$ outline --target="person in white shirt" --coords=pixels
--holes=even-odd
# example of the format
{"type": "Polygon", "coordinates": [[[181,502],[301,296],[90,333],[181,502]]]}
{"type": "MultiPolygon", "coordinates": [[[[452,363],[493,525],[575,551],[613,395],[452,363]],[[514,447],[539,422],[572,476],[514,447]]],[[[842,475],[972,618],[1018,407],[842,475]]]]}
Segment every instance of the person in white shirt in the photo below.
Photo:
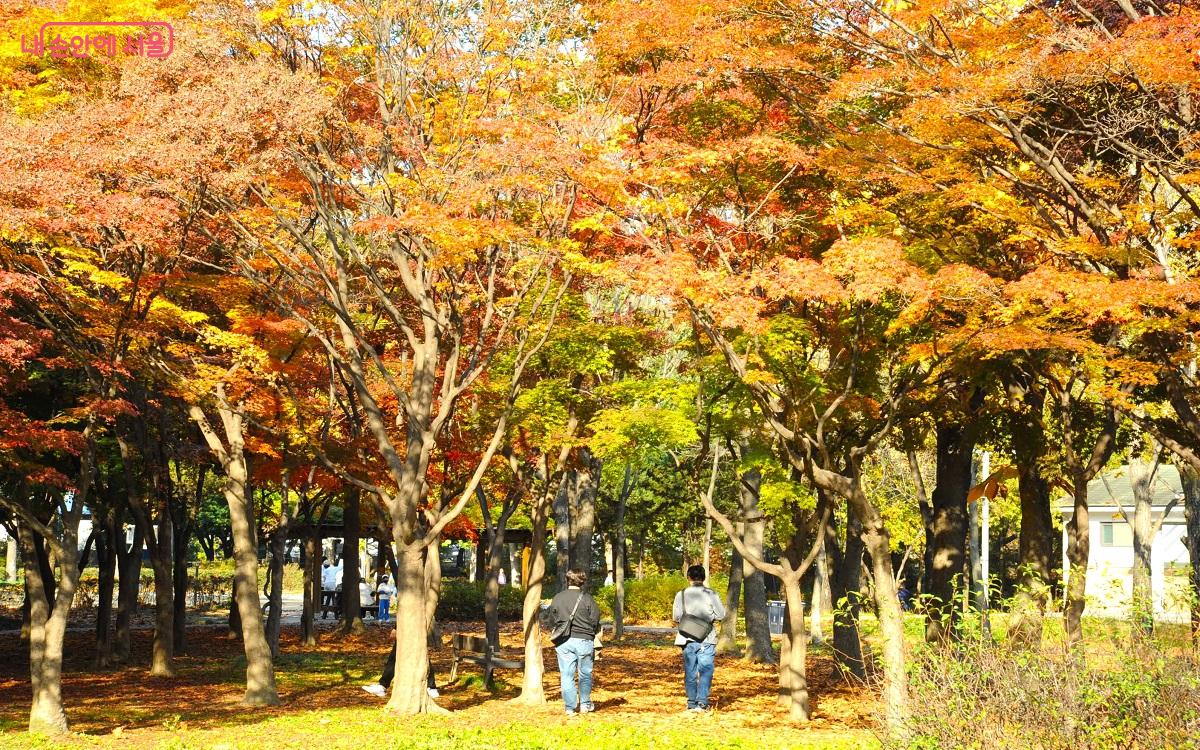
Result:
{"type": "Polygon", "coordinates": [[[363,613],[374,608],[375,602],[371,586],[366,580],[360,580],[359,587],[360,606],[363,613]]]}
{"type": "Polygon", "coordinates": [[[382,576],[381,582],[377,588],[378,604],[378,620],[383,623],[390,622],[390,601],[396,595],[397,591],[394,585],[389,582],[389,578],[386,574],[382,576]]]}
{"type": "Polygon", "coordinates": [[[709,698],[714,670],[715,647],[717,636],[714,624],[725,616],[725,608],[719,596],[711,589],[704,586],[706,572],[703,566],[693,565],[688,568],[687,575],[691,586],[677,593],[673,605],[673,619],[681,629],[677,630],[675,644],[681,647],[688,712],[704,713],[709,710],[709,698]],[[688,623],[682,622],[686,615],[688,623]]]}
{"type": "Polygon", "coordinates": [[[323,566],[321,577],[322,597],[322,619],[326,619],[330,611],[337,612],[337,594],[336,596],[337,580],[336,575],[338,569],[325,559],[323,566]]]}

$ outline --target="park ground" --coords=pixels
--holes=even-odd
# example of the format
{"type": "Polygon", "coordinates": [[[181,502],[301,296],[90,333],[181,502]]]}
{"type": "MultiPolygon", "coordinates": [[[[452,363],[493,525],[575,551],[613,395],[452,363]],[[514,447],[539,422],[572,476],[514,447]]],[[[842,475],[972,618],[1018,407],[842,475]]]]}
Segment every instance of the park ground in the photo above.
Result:
{"type": "MultiPolygon", "coordinates": [[[[341,636],[326,628],[317,647],[301,647],[296,627],[285,627],[276,671],[282,705],[265,710],[240,707],[244,665],[240,642],[227,637],[222,627],[190,628],[186,653],[177,656],[177,677],[154,679],[146,675],[151,632],[137,631],[135,665],[103,673],[91,669],[92,636],[84,631],[68,633],[63,693],[74,733],[69,739],[53,741],[24,734],[29,704],[27,645],[14,637],[0,639],[0,747],[142,748],[223,750],[313,748],[665,748],[867,748],[875,746],[876,699],[867,687],[846,685],[835,678],[832,657],[818,649],[809,659],[809,676],[813,684],[815,719],[805,727],[790,726],[774,703],[776,676],[774,667],[750,665],[735,656],[719,657],[713,692],[715,711],[702,716],[684,713],[678,652],[667,635],[636,633],[620,644],[608,644],[596,666],[595,715],[563,716],[553,650],[545,651],[547,706],[532,708],[508,703],[518,692],[520,673],[499,671],[497,690],[488,692],[471,664],[461,668],[455,684],[448,684],[450,648],[432,651],[446,715],[399,719],[384,712],[383,701],[360,690],[362,685],[375,681],[389,650],[392,631],[370,624],[365,635],[341,636]]],[[[501,638],[506,646],[517,646],[518,630],[510,624],[501,638]]],[[[478,625],[449,623],[445,633],[480,631],[478,625]]]]}

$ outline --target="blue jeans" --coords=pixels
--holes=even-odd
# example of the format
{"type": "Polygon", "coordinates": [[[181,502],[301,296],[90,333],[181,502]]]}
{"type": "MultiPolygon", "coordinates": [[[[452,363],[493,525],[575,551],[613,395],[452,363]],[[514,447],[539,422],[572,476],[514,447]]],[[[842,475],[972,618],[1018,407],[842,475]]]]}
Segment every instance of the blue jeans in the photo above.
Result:
{"type": "Polygon", "coordinates": [[[593,674],[594,642],[590,639],[572,637],[560,645],[556,646],[563,701],[567,711],[575,711],[581,706],[592,708],[591,693],[593,674]],[[578,673],[578,695],[575,686],[576,669],[578,673]]]}
{"type": "Polygon", "coordinates": [[[380,599],[378,605],[378,619],[385,622],[390,620],[390,599],[380,599]]]}
{"type": "Polygon", "coordinates": [[[707,708],[714,670],[715,644],[703,643],[691,641],[682,648],[682,655],[684,671],[684,681],[688,708],[707,708]]]}

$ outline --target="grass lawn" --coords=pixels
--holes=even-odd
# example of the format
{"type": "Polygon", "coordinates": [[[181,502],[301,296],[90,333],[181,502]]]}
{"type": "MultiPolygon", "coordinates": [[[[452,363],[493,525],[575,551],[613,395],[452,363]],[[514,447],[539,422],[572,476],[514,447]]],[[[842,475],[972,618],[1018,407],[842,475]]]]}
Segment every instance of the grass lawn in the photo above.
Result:
{"type": "MultiPolygon", "coordinates": [[[[326,630],[319,647],[301,648],[295,632],[286,630],[276,675],[283,705],[267,710],[240,707],[244,664],[239,642],[228,640],[218,628],[190,630],[188,652],[177,659],[178,677],[153,680],[146,676],[150,633],[140,631],[136,650],[140,665],[107,672],[90,669],[91,639],[85,634],[70,633],[64,687],[67,710],[75,735],[54,742],[24,734],[29,700],[25,645],[14,638],[0,643],[0,747],[201,748],[208,750],[315,748],[664,748],[868,748],[877,745],[872,729],[878,707],[870,691],[837,682],[829,654],[815,651],[808,667],[814,695],[815,720],[802,728],[789,725],[774,704],[775,668],[746,665],[735,657],[719,657],[713,691],[714,713],[704,716],[685,714],[677,649],[664,637],[632,637],[623,645],[609,644],[596,666],[595,715],[564,717],[559,699],[553,651],[546,649],[548,706],[532,708],[507,703],[518,693],[519,673],[503,672],[497,692],[487,692],[469,664],[454,685],[447,685],[449,648],[433,652],[443,697],[438,701],[451,715],[396,719],[383,710],[383,701],[360,690],[361,685],[375,680],[389,648],[388,633],[373,627],[363,636],[342,637],[326,630]]],[[[516,645],[517,633],[513,625],[505,631],[506,645],[516,645]]],[[[450,626],[474,633],[482,628],[473,625],[450,626]]]]}

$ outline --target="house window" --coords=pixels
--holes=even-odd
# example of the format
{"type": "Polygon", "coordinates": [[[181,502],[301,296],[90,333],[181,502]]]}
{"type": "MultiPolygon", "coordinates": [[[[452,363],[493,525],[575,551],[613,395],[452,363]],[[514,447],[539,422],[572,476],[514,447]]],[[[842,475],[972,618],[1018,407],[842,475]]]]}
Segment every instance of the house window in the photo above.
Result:
{"type": "Polygon", "coordinates": [[[1132,547],[1132,531],[1128,523],[1122,522],[1117,522],[1107,523],[1101,523],[1101,545],[1107,547],[1132,547]]]}

